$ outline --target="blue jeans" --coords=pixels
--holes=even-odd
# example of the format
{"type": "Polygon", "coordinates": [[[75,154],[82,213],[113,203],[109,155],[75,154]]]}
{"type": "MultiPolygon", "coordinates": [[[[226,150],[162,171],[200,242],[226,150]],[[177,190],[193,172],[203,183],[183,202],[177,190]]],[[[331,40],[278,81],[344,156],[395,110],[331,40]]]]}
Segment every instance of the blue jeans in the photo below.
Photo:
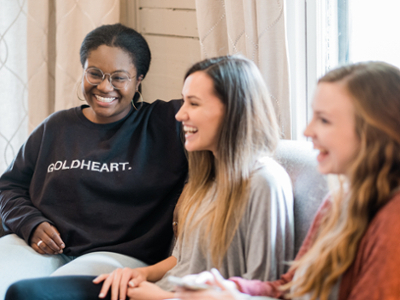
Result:
{"type": "MultiPolygon", "coordinates": [[[[58,276],[56,277],[51,277],[28,279],[19,281],[11,285],[8,290],[5,299],[6,300],[82,300],[99,300],[98,296],[103,283],[97,284],[92,283],[92,280],[96,277],[90,276],[58,276]]],[[[105,299],[110,300],[110,292],[108,294],[105,299]]]]}

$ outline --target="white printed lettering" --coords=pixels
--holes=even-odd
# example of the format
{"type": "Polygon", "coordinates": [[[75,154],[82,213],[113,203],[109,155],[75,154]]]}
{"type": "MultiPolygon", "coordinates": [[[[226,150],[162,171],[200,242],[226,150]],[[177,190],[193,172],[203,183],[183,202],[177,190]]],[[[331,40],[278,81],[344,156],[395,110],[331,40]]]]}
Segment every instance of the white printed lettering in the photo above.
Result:
{"type": "Polygon", "coordinates": [[[122,170],[125,171],[125,166],[129,164],[129,162],[123,162],[125,163],[120,163],[118,164],[122,165],[122,170]]]}
{"type": "Polygon", "coordinates": [[[70,164],[68,160],[61,161],[57,161],[48,165],[47,170],[48,173],[61,170],[76,169],[80,168],[81,169],[85,169],[89,171],[104,172],[114,172],[127,171],[132,169],[129,164],[129,162],[116,162],[106,163],[95,161],[87,160],[89,161],[75,159],[70,162],[70,164]]]}
{"type": "Polygon", "coordinates": [[[93,161],[91,170],[94,171],[101,171],[99,169],[100,163],[98,162],[94,162],[93,161]]]}
{"type": "Polygon", "coordinates": [[[57,161],[54,166],[54,170],[60,170],[62,166],[62,162],[61,161],[57,161]]]}
{"type": "Polygon", "coordinates": [[[79,168],[80,165],[80,161],[78,160],[73,160],[71,164],[71,169],[75,168],[79,168]]]}
{"type": "Polygon", "coordinates": [[[54,165],[52,162],[48,167],[48,171],[47,169],[48,173],[55,171],[54,170],[54,165]]]}
{"type": "Polygon", "coordinates": [[[87,164],[83,163],[86,161],[84,160],[82,160],[81,167],[82,170],[84,167],[87,167],[87,170],[90,170],[91,161],[89,160],[87,164]]]}
{"type": "Polygon", "coordinates": [[[63,164],[62,169],[63,170],[69,169],[70,168],[66,166],[67,160],[65,160],[63,164]]]}
{"type": "Polygon", "coordinates": [[[108,167],[106,163],[103,163],[102,168],[101,166],[100,172],[107,171],[105,172],[110,172],[108,167]]]}
{"type": "Polygon", "coordinates": [[[118,169],[119,164],[117,163],[110,163],[110,171],[113,172],[114,168],[116,172],[120,171],[118,169]]]}

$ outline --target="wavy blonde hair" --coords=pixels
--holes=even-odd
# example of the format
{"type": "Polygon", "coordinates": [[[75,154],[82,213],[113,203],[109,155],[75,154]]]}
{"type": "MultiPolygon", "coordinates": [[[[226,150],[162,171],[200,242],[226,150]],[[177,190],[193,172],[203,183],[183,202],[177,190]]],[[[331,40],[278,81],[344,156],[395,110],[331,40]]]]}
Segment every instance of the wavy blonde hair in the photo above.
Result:
{"type": "Polygon", "coordinates": [[[351,96],[355,109],[355,129],[360,141],[360,147],[350,167],[348,179],[348,192],[339,191],[332,199],[332,207],[330,213],[325,215],[316,238],[310,250],[300,259],[293,264],[291,268],[296,270],[296,274],[302,274],[284,288],[294,287],[294,293],[288,297],[300,296],[309,293],[312,299],[326,300],[339,277],[350,267],[354,260],[361,240],[368,226],[375,215],[391,198],[394,190],[400,186],[400,69],[382,62],[367,62],[341,67],[326,74],[318,82],[335,83],[343,83],[351,96]]]}
{"type": "Polygon", "coordinates": [[[178,238],[182,243],[184,232],[187,237],[200,223],[202,232],[201,237],[204,250],[211,252],[212,261],[215,267],[219,267],[233,238],[246,206],[249,195],[249,179],[258,157],[272,153],[276,146],[279,139],[278,126],[273,105],[261,74],[253,62],[240,56],[225,56],[204,60],[194,65],[187,73],[184,79],[196,72],[204,72],[212,79],[214,87],[214,93],[223,102],[225,111],[219,134],[216,159],[210,151],[197,151],[188,153],[189,169],[188,181],[179,200],[178,217],[178,238]],[[213,201],[200,216],[198,209],[205,197],[213,197],[213,201]],[[211,190],[215,191],[212,195],[208,195],[211,190]]]}

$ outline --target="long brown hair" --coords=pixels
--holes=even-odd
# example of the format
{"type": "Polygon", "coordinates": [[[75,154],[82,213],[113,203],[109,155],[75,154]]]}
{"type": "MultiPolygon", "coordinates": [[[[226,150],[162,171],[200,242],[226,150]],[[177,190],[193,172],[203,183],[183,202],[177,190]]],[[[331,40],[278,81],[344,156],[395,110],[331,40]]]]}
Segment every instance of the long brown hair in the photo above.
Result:
{"type": "Polygon", "coordinates": [[[240,56],[226,56],[203,60],[196,64],[187,72],[185,79],[195,72],[205,72],[213,81],[215,95],[221,100],[224,105],[225,111],[219,134],[217,149],[218,159],[209,151],[197,151],[188,153],[189,169],[189,178],[179,201],[178,222],[178,238],[182,243],[184,231],[187,237],[201,221],[203,233],[201,237],[205,246],[211,253],[213,264],[219,267],[236,231],[247,203],[249,190],[249,179],[257,158],[271,153],[275,148],[279,138],[278,127],[272,103],[270,97],[259,70],[253,62],[240,56]],[[215,186],[212,203],[200,217],[197,209],[210,191],[213,184],[215,186]]]}
{"type": "Polygon", "coordinates": [[[335,83],[343,83],[350,95],[355,108],[356,133],[360,141],[360,147],[350,167],[348,178],[348,188],[345,193],[342,188],[332,199],[332,208],[329,214],[325,215],[318,233],[313,245],[307,253],[292,266],[300,276],[296,276],[295,281],[285,287],[294,287],[294,292],[290,297],[303,295],[309,293],[314,300],[318,297],[322,300],[327,299],[333,287],[343,273],[350,267],[354,260],[361,240],[368,226],[375,215],[391,198],[395,189],[400,186],[400,69],[382,62],[367,62],[341,67],[326,74],[318,82],[335,83]]]}

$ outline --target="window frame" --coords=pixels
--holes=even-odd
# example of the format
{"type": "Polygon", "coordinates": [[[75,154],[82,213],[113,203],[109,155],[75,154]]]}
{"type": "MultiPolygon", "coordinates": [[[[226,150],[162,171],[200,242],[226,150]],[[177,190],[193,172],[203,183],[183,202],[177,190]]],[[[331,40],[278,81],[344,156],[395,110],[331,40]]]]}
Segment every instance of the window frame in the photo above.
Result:
{"type": "MultiPolygon", "coordinates": [[[[311,105],[314,92],[317,84],[317,80],[333,66],[337,66],[339,61],[338,34],[338,15],[338,11],[340,11],[340,1],[336,0],[286,0],[285,13],[288,55],[289,59],[290,100],[292,112],[292,140],[307,140],[303,135],[304,130],[312,116],[312,112],[311,105]]],[[[348,39],[347,35],[341,38],[348,39]]]]}

